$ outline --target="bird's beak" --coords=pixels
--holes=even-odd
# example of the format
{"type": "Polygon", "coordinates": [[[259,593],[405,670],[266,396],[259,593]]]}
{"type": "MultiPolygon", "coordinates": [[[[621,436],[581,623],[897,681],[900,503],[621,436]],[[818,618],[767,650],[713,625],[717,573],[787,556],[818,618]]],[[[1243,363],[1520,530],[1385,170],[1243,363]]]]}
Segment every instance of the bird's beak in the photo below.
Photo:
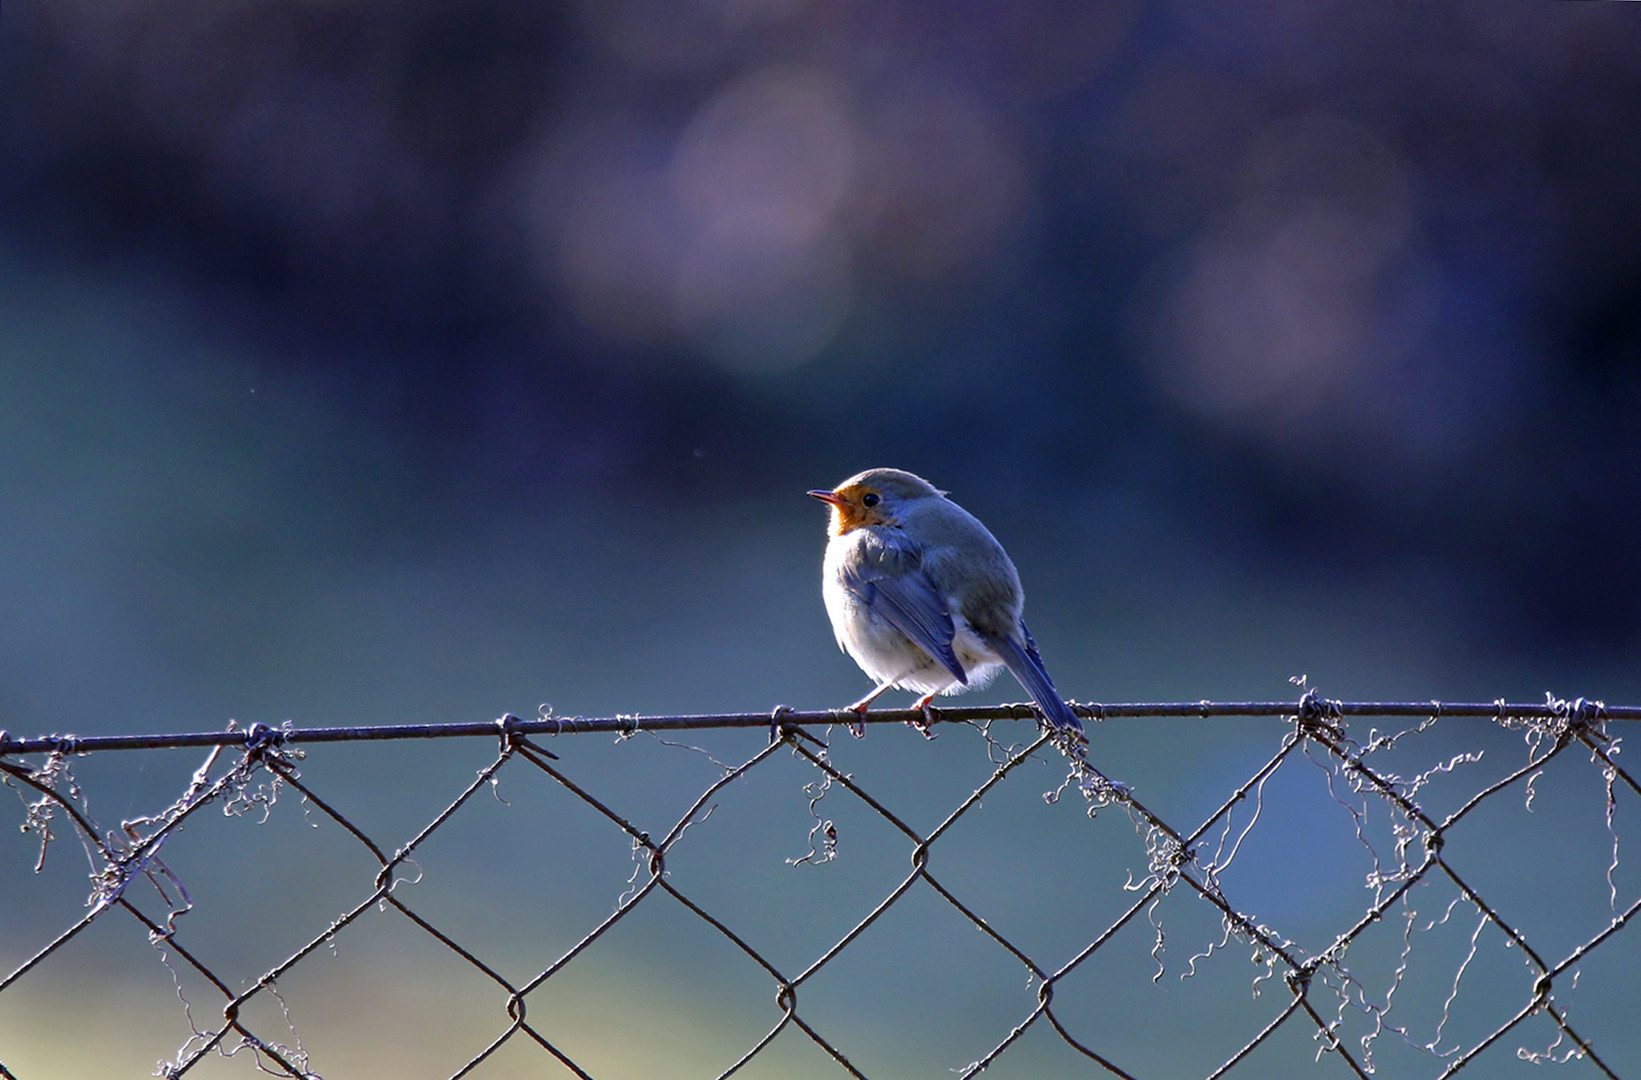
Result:
{"type": "Polygon", "coordinates": [[[806,494],[829,504],[840,511],[848,506],[848,501],[842,496],[833,491],[827,490],[810,490],[806,494]]]}

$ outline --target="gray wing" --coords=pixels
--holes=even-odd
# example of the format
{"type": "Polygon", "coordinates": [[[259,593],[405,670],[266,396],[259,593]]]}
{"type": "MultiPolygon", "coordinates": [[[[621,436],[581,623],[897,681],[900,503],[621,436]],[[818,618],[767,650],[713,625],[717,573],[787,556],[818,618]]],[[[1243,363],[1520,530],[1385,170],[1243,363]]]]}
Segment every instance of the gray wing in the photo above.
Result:
{"type": "Polygon", "coordinates": [[[967,684],[967,677],[953,650],[955,627],[947,606],[921,568],[919,552],[911,546],[884,541],[866,558],[842,570],[842,581],[846,589],[946,668],[960,684],[967,684]]]}

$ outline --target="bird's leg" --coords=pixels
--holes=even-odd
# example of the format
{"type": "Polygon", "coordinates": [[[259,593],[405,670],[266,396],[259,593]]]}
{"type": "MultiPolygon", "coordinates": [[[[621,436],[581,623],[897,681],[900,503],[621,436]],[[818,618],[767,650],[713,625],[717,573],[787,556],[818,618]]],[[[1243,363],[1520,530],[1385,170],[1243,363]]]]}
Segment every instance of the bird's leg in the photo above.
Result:
{"type": "Polygon", "coordinates": [[[849,711],[864,715],[874,701],[894,685],[892,681],[885,681],[861,699],[847,707],[849,711]]]}
{"type": "MultiPolygon", "coordinates": [[[[893,686],[893,680],[883,682],[861,699],[846,708],[847,710],[864,717],[870,706],[874,701],[893,686]]],[[[848,725],[851,734],[858,739],[864,737],[864,723],[857,721],[848,725]]]]}

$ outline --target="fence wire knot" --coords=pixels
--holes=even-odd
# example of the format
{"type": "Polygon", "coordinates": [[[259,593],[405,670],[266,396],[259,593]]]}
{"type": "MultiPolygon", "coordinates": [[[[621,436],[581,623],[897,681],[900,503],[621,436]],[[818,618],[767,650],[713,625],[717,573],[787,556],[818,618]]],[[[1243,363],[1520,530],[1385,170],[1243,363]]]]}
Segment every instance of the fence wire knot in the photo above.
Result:
{"type": "Polygon", "coordinates": [[[1323,699],[1316,688],[1310,688],[1301,696],[1295,718],[1298,730],[1303,734],[1339,738],[1343,734],[1339,724],[1342,714],[1341,702],[1323,699]]]}
{"type": "Polygon", "coordinates": [[[257,754],[267,749],[278,747],[283,740],[284,733],[264,723],[256,722],[246,729],[243,740],[244,749],[249,753],[257,754]]]}

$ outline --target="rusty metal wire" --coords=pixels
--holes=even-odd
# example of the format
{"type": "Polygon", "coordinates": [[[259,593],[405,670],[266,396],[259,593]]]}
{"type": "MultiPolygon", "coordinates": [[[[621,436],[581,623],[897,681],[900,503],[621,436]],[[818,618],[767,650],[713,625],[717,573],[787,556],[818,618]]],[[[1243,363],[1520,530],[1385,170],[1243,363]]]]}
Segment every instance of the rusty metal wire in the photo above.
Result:
{"type": "MultiPolygon", "coordinates": [[[[1180,973],[1190,979],[1230,947],[1255,958],[1254,997],[1280,997],[1204,1077],[1273,1075],[1259,1057],[1296,1032],[1311,1042],[1315,1075],[1371,1077],[1390,1044],[1426,1066],[1423,1075],[1496,1074],[1501,1061],[1579,1063],[1577,1075],[1633,1076],[1640,1060],[1627,1027],[1573,999],[1583,968],[1594,961],[1635,971],[1641,944],[1622,935],[1641,907],[1620,867],[1618,817],[1633,811],[1641,786],[1620,764],[1615,724],[1641,718],[1641,707],[1549,698],[1542,704],[1330,701],[1308,691],[1296,701],[1077,706],[1086,719],[1282,720],[1279,739],[1212,810],[1186,829],[1168,821],[1126,784],[1109,781],[1089,764],[1085,745],[1049,731],[1012,745],[993,736],[997,722],[1036,718],[1029,705],[937,709],[934,719],[980,733],[988,775],[929,827],[900,806],[903,793],[855,778],[814,730],[839,724],[838,712],[595,718],[505,716],[495,723],[304,729],[291,726],[169,735],[14,738],[0,731],[0,779],[22,799],[22,829],[38,844],[33,867],[0,866],[0,884],[42,869],[53,845],[76,837],[91,865],[91,890],[82,913],[32,945],[7,935],[0,952],[0,1079],[48,1075],[14,1061],[6,1041],[8,1000],[54,965],[67,967],[71,944],[100,922],[131,928],[158,952],[181,1004],[176,1051],[153,1075],[180,1078],[208,1063],[237,1058],[272,1076],[318,1077],[327,1066],[304,1041],[280,988],[318,954],[333,954],[370,912],[393,913],[493,991],[499,1008],[485,1029],[461,1032],[456,1068],[426,1075],[487,1076],[501,1055],[529,1051],[569,1077],[610,1076],[573,1047],[575,1032],[543,1000],[542,991],[634,914],[667,897],[767,979],[775,1007],[748,1042],[720,1048],[720,1080],[767,1061],[776,1040],[799,1035],[822,1055],[828,1075],[866,1076],[853,1030],[806,1003],[811,986],[901,905],[935,901],[977,932],[1031,990],[1015,1014],[995,1016],[978,1057],[926,1062],[926,1073],[974,1077],[1046,1035],[1061,1046],[1063,1075],[1133,1078],[1183,1074],[1143,1059],[1090,1018],[1088,972],[1141,940],[1158,981],[1179,897],[1219,927],[1180,973]],[[546,965],[513,979],[491,944],[451,926],[419,897],[420,854],[503,778],[565,794],[630,844],[635,869],[613,907],[546,965]],[[834,861],[837,826],[818,809],[840,799],[882,825],[910,867],[865,907],[847,930],[792,964],[716,902],[672,873],[720,800],[781,760],[799,765],[810,819],[809,853],[785,860],[794,867],[834,861]],[[274,965],[247,973],[189,935],[190,879],[166,864],[162,849],[209,807],[264,823],[293,794],[308,825],[332,822],[366,859],[349,902],[303,933],[302,944],[274,965]],[[1142,867],[1100,898],[1117,913],[1091,923],[1083,911],[1059,913],[1077,944],[1055,952],[993,918],[985,891],[973,889],[956,842],[987,800],[1020,783],[1024,765],[1063,762],[1066,778],[1044,796],[1054,812],[1086,808],[1086,830],[1126,820],[1129,827],[1097,832],[1104,845],[1123,837],[1142,867]],[[1453,858],[1455,845],[1497,848],[1480,818],[1515,798],[1530,812],[1547,776],[1592,786],[1604,805],[1606,918],[1567,944],[1547,938],[1487,861],[1453,858]],[[1282,776],[1315,777],[1369,863],[1367,901],[1347,923],[1321,935],[1309,924],[1282,929],[1252,904],[1268,895],[1231,871],[1263,819],[1269,786],[1282,776]],[[347,785],[325,789],[302,774],[304,755],[329,743],[493,737],[498,750],[421,825],[390,840],[343,809],[347,785]],[[660,740],[659,732],[763,727],[770,737],[736,765],[710,758],[717,774],[664,830],[649,830],[599,787],[599,775],[542,747],[537,736],[650,733],[675,754],[706,751],[660,740]],[[206,748],[210,754],[170,803],[109,830],[96,821],[75,764],[88,755],[206,748]],[[1479,730],[1518,737],[1527,752],[1519,765],[1454,791],[1482,752],[1433,741],[1441,723],[1459,718],[1486,721],[1479,730]],[[1446,963],[1447,990],[1415,1003],[1411,967],[1420,943],[1462,919],[1474,920],[1467,947],[1446,963]],[[1520,972],[1487,980],[1509,1006],[1478,1026],[1454,1020],[1477,992],[1468,973],[1486,949],[1510,953],[1520,972]],[[1415,892],[1440,890],[1437,915],[1414,905],[1415,892]],[[1548,1025],[1549,1040],[1524,1036],[1528,1024],[1548,1025]],[[1402,765],[1429,741],[1439,752],[1402,765]]],[[[871,723],[922,722],[920,712],[887,710],[868,716],[871,723]]]]}

